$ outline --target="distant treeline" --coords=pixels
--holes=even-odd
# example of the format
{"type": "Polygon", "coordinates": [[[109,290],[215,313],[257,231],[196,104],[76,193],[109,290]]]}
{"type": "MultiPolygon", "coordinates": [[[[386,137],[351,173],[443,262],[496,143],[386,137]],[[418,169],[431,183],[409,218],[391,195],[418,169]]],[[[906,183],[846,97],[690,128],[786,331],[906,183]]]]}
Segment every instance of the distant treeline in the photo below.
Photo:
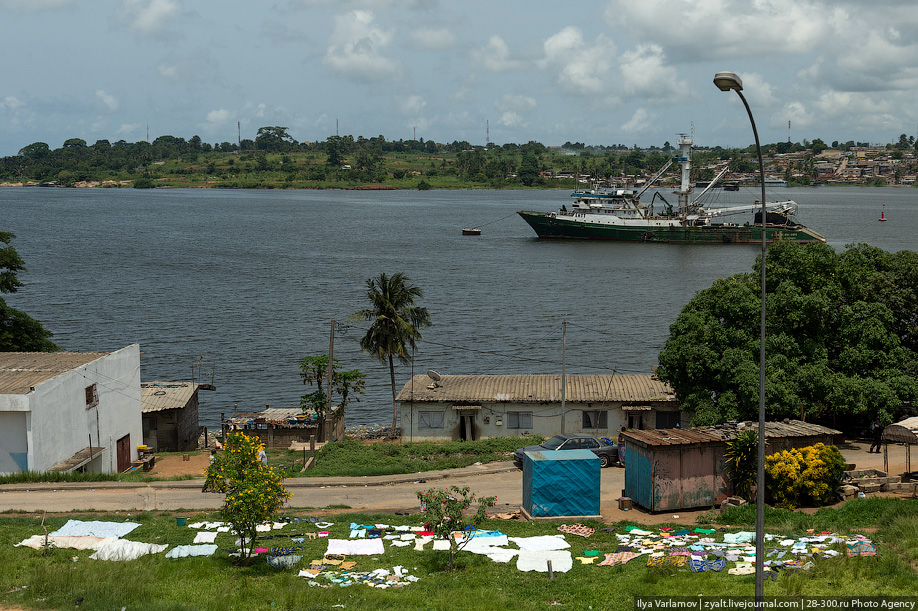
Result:
{"type": "MultiPolygon", "coordinates": [[[[662,167],[676,149],[668,142],[647,148],[620,144],[608,146],[566,142],[563,146],[550,148],[538,142],[477,145],[464,141],[440,143],[428,139],[387,141],[382,135],[375,137],[331,136],[320,142],[296,142],[284,126],[259,127],[255,139],[209,144],[196,135],[189,139],[166,135],[148,141],[135,142],[100,140],[91,145],[79,138],[70,138],[57,150],[40,141],[23,147],[17,155],[0,158],[0,183],[40,183],[67,186],[90,182],[106,183],[113,186],[129,183],[136,187],[171,186],[206,186],[235,188],[332,188],[369,184],[400,188],[483,186],[492,188],[558,186],[558,175],[573,181],[576,176],[607,180],[643,176],[662,167]]],[[[733,172],[755,171],[755,148],[733,149],[713,148],[695,151],[695,180],[711,180],[714,171],[705,166],[713,161],[730,162],[733,172]]],[[[807,151],[815,155],[829,147],[819,138],[811,142],[766,144],[762,151],[767,155],[807,151]]],[[[899,142],[886,147],[900,151],[915,148],[915,138],[902,135],[899,142]]],[[[853,148],[867,143],[835,142],[831,148],[853,148]]]]}

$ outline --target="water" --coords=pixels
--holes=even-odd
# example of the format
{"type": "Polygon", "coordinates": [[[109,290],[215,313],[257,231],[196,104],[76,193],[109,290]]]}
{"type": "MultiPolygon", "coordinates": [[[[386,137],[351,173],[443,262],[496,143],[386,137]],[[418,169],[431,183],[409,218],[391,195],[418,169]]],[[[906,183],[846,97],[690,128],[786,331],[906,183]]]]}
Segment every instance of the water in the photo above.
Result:
{"type": "MultiPolygon", "coordinates": [[[[434,326],[424,331],[414,366],[396,366],[398,388],[412,375],[433,369],[445,374],[561,373],[562,321],[567,321],[566,360],[568,373],[649,373],[682,305],[716,279],[752,269],[759,246],[706,246],[558,241],[540,241],[514,212],[523,209],[551,211],[567,201],[569,191],[265,191],[0,188],[0,230],[16,233],[13,244],[26,262],[25,286],[6,301],[41,321],[64,350],[109,351],[139,342],[143,381],[190,379],[193,365],[215,368],[216,392],[201,392],[200,423],[212,427],[223,412],[294,406],[309,389],[300,381],[298,363],[305,356],[328,352],[330,319],[346,324],[348,316],[366,306],[365,281],[381,272],[403,272],[421,289],[434,326]],[[481,237],[461,236],[461,228],[484,225],[481,237]]],[[[867,243],[892,251],[918,249],[913,229],[918,226],[918,190],[885,188],[811,188],[771,190],[768,199],[789,198],[801,203],[799,218],[840,250],[850,243],[867,243]],[[883,202],[889,223],[877,223],[883,202]]],[[[348,425],[391,422],[388,368],[360,353],[358,343],[367,323],[351,323],[336,330],[334,354],[344,369],[358,368],[367,375],[367,394],[347,410],[348,425]]],[[[756,190],[719,194],[723,204],[752,203],[756,190]]]]}

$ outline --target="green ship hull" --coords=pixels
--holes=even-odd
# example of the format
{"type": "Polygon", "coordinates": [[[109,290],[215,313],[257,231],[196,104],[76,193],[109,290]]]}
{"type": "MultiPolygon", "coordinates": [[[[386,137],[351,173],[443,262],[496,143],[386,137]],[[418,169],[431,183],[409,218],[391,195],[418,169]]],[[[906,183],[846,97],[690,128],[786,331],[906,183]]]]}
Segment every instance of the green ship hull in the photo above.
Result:
{"type": "MultiPolygon", "coordinates": [[[[711,224],[695,226],[685,225],[674,219],[644,219],[636,223],[617,225],[586,222],[533,211],[519,211],[519,215],[529,224],[540,238],[572,239],[704,244],[762,244],[762,228],[760,224],[751,225],[711,224]]],[[[800,243],[825,242],[825,238],[807,227],[800,225],[769,225],[765,227],[767,241],[788,240],[800,243]]]]}

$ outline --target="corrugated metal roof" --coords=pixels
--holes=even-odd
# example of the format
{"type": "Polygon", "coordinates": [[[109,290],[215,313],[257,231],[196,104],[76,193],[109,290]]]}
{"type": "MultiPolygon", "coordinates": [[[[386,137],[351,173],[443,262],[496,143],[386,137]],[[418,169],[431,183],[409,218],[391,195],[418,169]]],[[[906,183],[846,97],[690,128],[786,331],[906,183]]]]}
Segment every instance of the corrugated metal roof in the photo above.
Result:
{"type": "Polygon", "coordinates": [[[0,352],[0,394],[27,394],[30,388],[38,385],[46,381],[106,356],[111,353],[97,352],[78,353],[74,352],[55,352],[51,353],[35,352],[0,352]]]}
{"type": "Polygon", "coordinates": [[[184,409],[198,390],[199,384],[188,382],[143,382],[141,386],[141,395],[142,413],[149,413],[173,409],[184,409]]]}
{"type": "MultiPolygon", "coordinates": [[[[507,402],[520,403],[543,402],[561,402],[561,374],[530,374],[526,375],[441,375],[436,385],[427,375],[417,375],[404,386],[397,396],[398,402],[507,402]]],[[[677,401],[670,387],[651,375],[624,374],[604,375],[572,375],[566,375],[565,400],[570,402],[589,403],[620,402],[677,401]]]]}
{"type": "MultiPolygon", "coordinates": [[[[663,429],[629,430],[621,434],[644,446],[666,446],[716,442],[733,440],[739,431],[745,428],[758,429],[758,421],[740,423],[733,422],[714,426],[694,427],[687,429],[663,429]]],[[[804,437],[822,435],[839,435],[839,431],[822,426],[797,420],[765,422],[766,439],[775,438],[804,437]]]]}

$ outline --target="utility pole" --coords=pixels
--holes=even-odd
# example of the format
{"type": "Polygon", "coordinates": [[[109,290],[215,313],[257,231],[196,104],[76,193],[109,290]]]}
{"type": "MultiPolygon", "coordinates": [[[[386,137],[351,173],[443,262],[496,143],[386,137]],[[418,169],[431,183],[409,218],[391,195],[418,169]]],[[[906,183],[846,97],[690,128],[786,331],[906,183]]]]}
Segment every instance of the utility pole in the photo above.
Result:
{"type": "Polygon", "coordinates": [[[562,322],[562,366],[561,389],[561,434],[565,432],[566,393],[566,392],[566,320],[562,322]]]}
{"type": "MultiPolygon", "coordinates": [[[[332,399],[333,377],[334,368],[333,367],[333,352],[334,340],[335,320],[331,318],[330,335],[330,340],[328,358],[328,367],[327,378],[328,382],[327,387],[326,410],[326,419],[332,411],[332,399]]],[[[335,430],[337,430],[337,420],[335,420],[335,430]]]]}

